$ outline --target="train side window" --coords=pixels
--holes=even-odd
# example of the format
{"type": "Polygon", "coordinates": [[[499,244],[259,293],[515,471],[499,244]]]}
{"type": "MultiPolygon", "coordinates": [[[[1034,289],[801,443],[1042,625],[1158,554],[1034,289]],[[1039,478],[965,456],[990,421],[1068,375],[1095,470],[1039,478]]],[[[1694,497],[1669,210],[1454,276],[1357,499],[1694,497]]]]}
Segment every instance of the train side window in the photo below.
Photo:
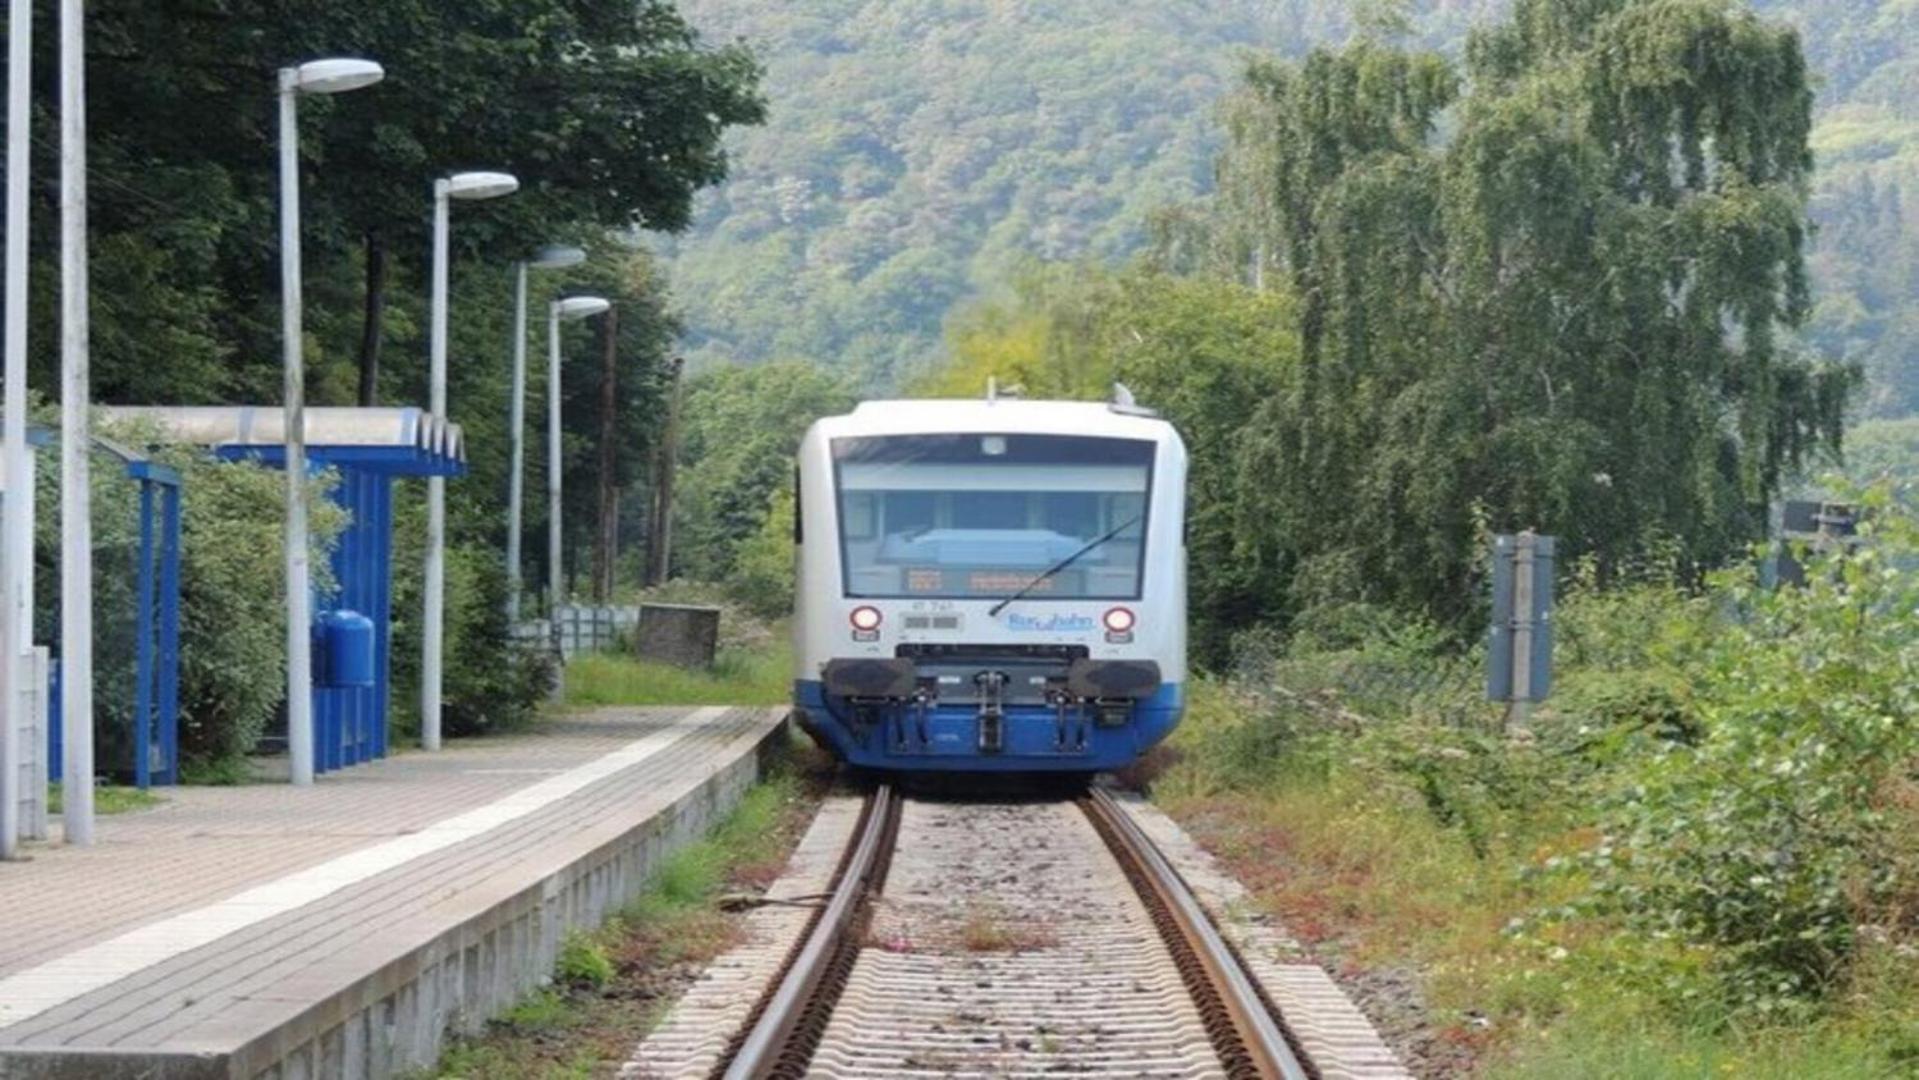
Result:
{"type": "Polygon", "coordinates": [[[801,471],[796,465],[793,475],[793,490],[794,494],[793,505],[793,544],[798,545],[803,543],[804,504],[801,498],[801,488],[802,482],[801,471]]]}

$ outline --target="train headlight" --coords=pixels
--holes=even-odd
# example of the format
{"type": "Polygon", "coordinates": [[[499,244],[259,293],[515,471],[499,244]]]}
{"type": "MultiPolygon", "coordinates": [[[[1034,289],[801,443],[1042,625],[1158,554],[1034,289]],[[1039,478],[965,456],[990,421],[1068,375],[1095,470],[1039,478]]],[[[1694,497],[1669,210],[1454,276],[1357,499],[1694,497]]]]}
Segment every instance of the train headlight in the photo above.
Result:
{"type": "Polygon", "coordinates": [[[850,611],[849,620],[854,630],[863,633],[873,633],[877,631],[884,619],[880,610],[871,606],[860,606],[850,611]]]}
{"type": "Polygon", "coordinates": [[[1109,643],[1122,644],[1132,643],[1133,631],[1136,624],[1136,617],[1133,611],[1124,607],[1116,607],[1105,611],[1102,621],[1106,629],[1106,639],[1109,643]]]}

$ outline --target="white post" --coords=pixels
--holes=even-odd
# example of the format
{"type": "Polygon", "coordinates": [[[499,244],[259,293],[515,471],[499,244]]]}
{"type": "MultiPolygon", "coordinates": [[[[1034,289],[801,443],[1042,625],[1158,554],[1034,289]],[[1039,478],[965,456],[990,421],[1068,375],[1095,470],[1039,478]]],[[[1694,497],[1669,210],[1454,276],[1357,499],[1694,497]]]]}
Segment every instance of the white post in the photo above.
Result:
{"type": "Polygon", "coordinates": [[[9,75],[5,261],[4,400],[4,472],[8,496],[0,545],[0,694],[0,818],[0,857],[11,858],[16,853],[19,834],[19,765],[22,759],[20,736],[27,652],[31,648],[34,493],[26,431],[29,202],[32,0],[9,0],[9,75]]]}
{"type": "Polygon", "coordinates": [[[62,714],[64,735],[63,798],[66,842],[83,846],[93,842],[93,750],[92,588],[90,508],[89,340],[85,97],[84,86],[84,0],[60,0],[60,52],[62,336],[61,531],[62,714]]]}
{"type": "MultiPolygon", "coordinates": [[[[428,536],[424,580],[424,612],[421,693],[421,746],[428,750],[439,750],[441,743],[442,655],[444,600],[444,477],[434,476],[428,478],[428,536]]],[[[435,182],[432,262],[430,348],[430,412],[436,417],[445,420],[450,190],[449,181],[442,179],[435,182]]]]}
{"type": "Polygon", "coordinates": [[[1537,535],[1530,529],[1515,536],[1515,557],[1513,599],[1514,610],[1511,697],[1507,719],[1508,733],[1522,732],[1528,728],[1531,701],[1534,636],[1534,581],[1537,535]]]}
{"type": "Polygon", "coordinates": [[[279,162],[281,201],[281,247],[286,497],[284,537],[287,666],[286,670],[288,739],[292,784],[306,786],[314,780],[314,737],[312,719],[310,581],[304,431],[303,318],[298,160],[297,89],[298,69],[288,68],[279,72],[279,162]]]}
{"type": "Polygon", "coordinates": [[[516,264],[516,296],[510,414],[510,467],[507,551],[506,557],[508,578],[507,613],[510,625],[518,623],[522,586],[522,521],[525,403],[527,357],[526,352],[528,289],[528,263],[522,261],[516,264]]]}
{"type": "Polygon", "coordinates": [[[559,336],[561,324],[559,302],[550,305],[548,334],[549,350],[548,411],[549,575],[549,616],[557,620],[561,604],[564,577],[562,570],[562,458],[561,353],[559,336]]]}

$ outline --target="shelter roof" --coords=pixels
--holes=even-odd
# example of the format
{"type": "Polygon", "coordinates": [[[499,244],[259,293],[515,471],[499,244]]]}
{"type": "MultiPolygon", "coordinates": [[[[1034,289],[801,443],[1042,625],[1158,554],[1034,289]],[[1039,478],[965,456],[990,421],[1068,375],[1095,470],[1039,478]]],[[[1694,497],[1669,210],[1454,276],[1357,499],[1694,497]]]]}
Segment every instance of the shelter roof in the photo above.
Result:
{"type": "MultiPolygon", "coordinates": [[[[415,407],[309,407],[305,418],[307,450],[316,461],[400,475],[451,475],[465,471],[465,448],[461,427],[415,407]]],[[[165,437],[214,448],[226,454],[245,452],[277,464],[284,452],[285,429],[283,408],[276,405],[242,405],[238,406],[106,406],[100,412],[109,421],[145,422],[156,425],[165,437]]]]}

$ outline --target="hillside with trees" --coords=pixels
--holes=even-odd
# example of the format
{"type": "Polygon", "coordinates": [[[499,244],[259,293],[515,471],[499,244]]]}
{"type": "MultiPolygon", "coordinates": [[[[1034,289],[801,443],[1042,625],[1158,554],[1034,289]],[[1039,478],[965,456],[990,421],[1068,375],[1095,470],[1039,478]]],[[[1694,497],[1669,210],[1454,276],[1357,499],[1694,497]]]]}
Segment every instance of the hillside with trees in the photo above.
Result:
{"type": "MultiPolygon", "coordinates": [[[[1324,0],[1234,0],[1142,6],[1115,18],[1110,4],[845,0],[795,5],[756,0],[689,0],[687,17],[713,39],[744,39],[764,61],[771,108],[766,126],[734,133],[735,167],[729,180],[701,203],[692,231],[668,247],[695,366],[797,358],[839,367],[864,385],[901,385],[939,356],[947,316],[977,297],[1002,297],[1029,260],[1118,261],[1143,249],[1160,208],[1210,193],[1226,124],[1217,107],[1253,52],[1297,58],[1316,45],[1342,43],[1357,31],[1460,55],[1468,29],[1505,11],[1501,0],[1426,0],[1352,5],[1324,0]]],[[[1877,416],[1919,409],[1919,233],[1907,224],[1919,210],[1918,15],[1909,3],[1761,0],[1754,9],[1801,30],[1816,89],[1811,264],[1814,306],[1803,336],[1814,349],[1861,364],[1871,382],[1858,407],[1877,416]]]]}

